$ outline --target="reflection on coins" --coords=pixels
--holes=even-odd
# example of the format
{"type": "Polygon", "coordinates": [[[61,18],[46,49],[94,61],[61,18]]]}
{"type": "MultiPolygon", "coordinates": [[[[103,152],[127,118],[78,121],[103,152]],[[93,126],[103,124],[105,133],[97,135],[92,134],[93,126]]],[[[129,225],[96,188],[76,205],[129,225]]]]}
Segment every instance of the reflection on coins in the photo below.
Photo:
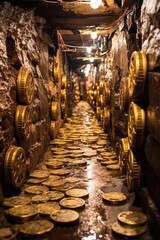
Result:
{"type": "Polygon", "coordinates": [[[112,229],[114,233],[119,234],[125,236],[131,237],[138,236],[146,232],[147,228],[145,224],[145,226],[140,226],[129,228],[124,227],[117,222],[116,222],[112,225],[112,229]]]}
{"type": "Polygon", "coordinates": [[[147,218],[145,214],[141,212],[133,211],[125,211],[127,212],[123,212],[118,215],[118,218],[119,222],[125,224],[135,226],[143,224],[147,222],[147,218]]]}
{"type": "Polygon", "coordinates": [[[36,195],[31,198],[32,200],[32,202],[37,202],[37,203],[41,202],[45,202],[49,201],[49,197],[46,195],[36,195]]]}
{"type": "Polygon", "coordinates": [[[123,202],[127,200],[127,199],[126,195],[120,192],[106,192],[108,193],[104,193],[102,196],[103,200],[111,204],[118,204],[123,202]]]}
{"type": "Polygon", "coordinates": [[[85,201],[82,199],[81,198],[67,197],[68,198],[63,198],[60,202],[60,204],[62,207],[74,209],[82,207],[85,205],[85,201]]]}
{"type": "Polygon", "coordinates": [[[54,214],[51,214],[50,216],[53,221],[55,224],[64,225],[69,225],[73,224],[78,223],[79,217],[79,213],[75,212],[77,211],[66,209],[62,209],[60,210],[54,214]]]}
{"type": "Polygon", "coordinates": [[[21,233],[31,235],[40,235],[50,231],[54,228],[54,224],[47,220],[32,220],[34,221],[27,222],[21,225],[19,230],[20,230],[21,233]]]}

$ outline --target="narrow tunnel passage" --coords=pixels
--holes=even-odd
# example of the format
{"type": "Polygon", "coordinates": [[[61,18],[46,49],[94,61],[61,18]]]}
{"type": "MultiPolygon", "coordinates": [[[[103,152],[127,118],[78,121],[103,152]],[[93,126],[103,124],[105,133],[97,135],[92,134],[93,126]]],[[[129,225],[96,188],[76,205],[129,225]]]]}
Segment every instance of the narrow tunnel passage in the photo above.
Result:
{"type": "MultiPolygon", "coordinates": [[[[120,174],[118,163],[117,155],[111,145],[107,135],[103,131],[97,120],[93,111],[87,102],[82,101],[77,104],[74,110],[72,118],[68,118],[68,122],[60,129],[58,138],[51,140],[49,149],[44,156],[43,160],[38,164],[35,171],[31,173],[22,188],[17,200],[13,198],[4,200],[4,208],[6,215],[4,222],[4,227],[10,226],[12,230],[13,239],[35,239],[69,240],[94,240],[127,239],[127,237],[115,235],[112,231],[112,224],[117,221],[118,214],[125,211],[141,211],[136,202],[135,194],[129,193],[126,184],[126,178],[120,174]],[[61,209],[71,209],[79,213],[79,221],[77,215],[74,216],[75,212],[68,213],[62,211],[60,219],[56,213],[61,209]],[[104,200],[104,193],[119,192],[119,194],[115,197],[110,196],[109,199],[104,200]],[[41,223],[36,227],[33,220],[49,220],[50,226],[48,222],[41,223]],[[22,223],[27,217],[27,221],[24,225],[22,223]],[[7,208],[20,205],[18,208],[7,208]],[[122,192],[127,199],[121,197],[122,192]],[[67,214],[67,220],[63,216],[67,214]],[[27,197],[21,200],[22,196],[27,197]],[[71,196],[76,198],[69,199],[71,196]],[[72,189],[78,189],[77,191],[72,189]]],[[[152,239],[146,231],[142,230],[143,234],[134,239],[143,239],[147,240],[152,239]]],[[[132,232],[133,228],[129,228],[128,232],[132,232]]],[[[139,235],[140,231],[134,235],[139,235]]],[[[142,228],[146,228],[145,224],[142,228]]]]}

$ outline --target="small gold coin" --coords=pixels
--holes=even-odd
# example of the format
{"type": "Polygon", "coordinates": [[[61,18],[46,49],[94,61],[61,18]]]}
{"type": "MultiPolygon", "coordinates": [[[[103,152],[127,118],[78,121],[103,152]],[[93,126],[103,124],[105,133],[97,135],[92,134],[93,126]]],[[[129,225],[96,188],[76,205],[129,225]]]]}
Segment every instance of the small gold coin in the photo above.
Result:
{"type": "Polygon", "coordinates": [[[15,239],[16,236],[18,232],[15,230],[11,228],[7,227],[5,228],[1,228],[0,231],[0,239],[3,240],[8,240],[15,239]]]}
{"type": "Polygon", "coordinates": [[[69,154],[69,157],[72,158],[82,158],[83,156],[83,154],[69,154]]]}
{"type": "Polygon", "coordinates": [[[130,228],[127,228],[121,225],[117,222],[116,222],[114,223],[113,223],[112,227],[112,231],[116,233],[117,234],[119,234],[125,236],[131,237],[138,236],[146,232],[147,228],[146,224],[145,226],[138,226],[130,228]]]}
{"type": "Polygon", "coordinates": [[[91,146],[93,150],[94,149],[99,149],[103,147],[104,146],[96,145],[97,144],[91,146]]]}
{"type": "Polygon", "coordinates": [[[31,198],[32,200],[32,202],[36,202],[37,203],[41,202],[45,202],[49,201],[49,197],[46,195],[36,195],[31,198]]]}
{"type": "Polygon", "coordinates": [[[109,170],[119,170],[120,169],[119,164],[110,164],[109,166],[108,164],[106,168],[109,170]]]}
{"type": "Polygon", "coordinates": [[[66,181],[61,179],[55,181],[53,180],[44,181],[42,184],[45,186],[50,187],[56,187],[64,185],[66,181]]]}
{"type": "Polygon", "coordinates": [[[50,170],[50,174],[54,174],[52,175],[56,174],[54,175],[60,175],[61,176],[70,174],[70,170],[66,169],[57,169],[53,170],[50,170]]]}
{"type": "Polygon", "coordinates": [[[14,197],[6,198],[4,199],[3,206],[8,207],[12,207],[17,206],[30,204],[31,200],[31,199],[30,197],[22,196],[12,196],[14,197]]]}
{"type": "Polygon", "coordinates": [[[111,152],[101,152],[101,156],[104,157],[109,157],[113,155],[113,153],[111,152]]]}
{"type": "Polygon", "coordinates": [[[6,209],[6,214],[10,216],[16,221],[21,222],[32,219],[36,216],[38,215],[38,210],[36,206],[30,205],[25,205],[25,208],[24,205],[20,205],[22,206],[18,206],[10,208],[7,211],[6,209]]]}
{"type": "Polygon", "coordinates": [[[44,180],[45,182],[45,177],[44,179],[42,178],[43,179],[37,178],[29,178],[27,181],[27,183],[38,184],[43,182],[44,180]]]}
{"type": "Polygon", "coordinates": [[[39,214],[45,215],[49,215],[54,213],[58,211],[61,208],[58,202],[48,202],[44,203],[41,203],[37,205],[39,214]]]}
{"type": "Polygon", "coordinates": [[[55,187],[50,188],[54,191],[57,191],[66,192],[66,191],[71,189],[74,188],[74,185],[72,185],[68,183],[65,184],[61,186],[55,187]]]}
{"type": "Polygon", "coordinates": [[[60,202],[60,205],[63,207],[73,209],[79,208],[84,206],[85,205],[85,201],[83,199],[79,198],[69,197],[65,197],[67,198],[63,198],[60,202]]]}
{"type": "Polygon", "coordinates": [[[97,161],[101,161],[100,162],[105,160],[103,158],[98,156],[97,159],[97,161]]]}
{"type": "Polygon", "coordinates": [[[118,215],[118,221],[123,224],[129,225],[136,226],[143,224],[147,222],[147,218],[145,214],[141,212],[135,211],[125,211],[127,212],[123,212],[118,215]]]}
{"type": "Polygon", "coordinates": [[[97,153],[95,152],[87,152],[89,153],[85,153],[84,152],[83,157],[93,157],[97,155],[97,153]]]}
{"type": "Polygon", "coordinates": [[[106,152],[106,148],[99,148],[98,150],[97,148],[97,153],[100,154],[103,152],[106,152]]]}
{"type": "Polygon", "coordinates": [[[98,140],[96,144],[99,145],[104,146],[109,142],[105,140],[99,140],[99,142],[98,140]]]}
{"type": "Polygon", "coordinates": [[[110,160],[106,160],[104,161],[105,160],[101,161],[101,165],[106,166],[116,164],[118,163],[117,159],[116,161],[110,160]]]}
{"type": "Polygon", "coordinates": [[[54,214],[51,214],[50,216],[53,221],[55,224],[64,225],[73,224],[78,223],[79,219],[79,213],[73,210],[67,209],[62,209],[60,210],[54,214]]]}
{"type": "Polygon", "coordinates": [[[60,140],[56,139],[52,141],[50,141],[50,144],[61,146],[66,144],[66,141],[63,141],[59,139],[60,140]]]}
{"type": "Polygon", "coordinates": [[[48,171],[40,170],[36,170],[30,174],[30,177],[37,178],[47,178],[49,176],[49,172],[48,171]]]}
{"type": "Polygon", "coordinates": [[[69,177],[65,178],[65,181],[68,183],[75,183],[80,181],[82,179],[75,177],[69,177]]]}
{"type": "Polygon", "coordinates": [[[47,220],[32,220],[34,221],[26,222],[20,226],[20,229],[19,229],[21,233],[31,235],[39,235],[43,234],[47,232],[49,232],[54,228],[54,224],[47,220]]]}
{"type": "Polygon", "coordinates": [[[49,167],[55,169],[62,168],[63,167],[63,163],[61,162],[48,162],[50,161],[44,163],[48,166],[46,167],[49,167]]]}
{"type": "Polygon", "coordinates": [[[109,203],[114,204],[118,204],[123,202],[127,200],[127,199],[126,195],[120,192],[106,192],[108,193],[104,193],[102,196],[103,200],[109,203]]]}
{"type": "Polygon", "coordinates": [[[38,194],[36,195],[42,194],[50,190],[49,189],[49,188],[45,186],[41,186],[37,185],[39,186],[33,185],[35,186],[30,186],[25,188],[25,192],[32,194],[38,194]]]}
{"type": "Polygon", "coordinates": [[[66,191],[66,195],[72,197],[80,197],[78,198],[82,197],[86,197],[90,194],[89,193],[86,189],[83,189],[76,188],[66,191]]]}
{"type": "Polygon", "coordinates": [[[75,145],[71,146],[68,146],[67,149],[72,150],[79,150],[81,148],[78,146],[73,146],[75,145]]]}
{"type": "Polygon", "coordinates": [[[60,178],[60,176],[56,175],[49,175],[48,179],[47,180],[51,181],[49,180],[54,181],[61,179],[60,178]]]}
{"type": "Polygon", "coordinates": [[[53,201],[57,201],[61,199],[65,196],[64,193],[63,193],[59,191],[50,191],[47,193],[47,197],[49,197],[49,200],[53,201]]]}
{"type": "Polygon", "coordinates": [[[54,151],[54,154],[57,155],[65,155],[69,153],[69,151],[62,149],[64,150],[58,151],[54,151]]]}

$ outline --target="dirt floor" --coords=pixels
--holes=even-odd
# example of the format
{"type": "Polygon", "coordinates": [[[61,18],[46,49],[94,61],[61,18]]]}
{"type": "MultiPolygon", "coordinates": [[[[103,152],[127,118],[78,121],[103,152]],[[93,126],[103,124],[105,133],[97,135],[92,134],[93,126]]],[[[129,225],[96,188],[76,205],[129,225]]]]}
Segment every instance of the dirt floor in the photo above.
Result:
{"type": "MultiPolygon", "coordinates": [[[[75,109],[73,115],[64,126],[64,127],[60,129],[59,138],[61,142],[60,144],[52,141],[49,149],[45,155],[43,161],[36,168],[51,172],[53,168],[49,167],[45,164],[48,159],[54,157],[54,160],[60,162],[60,159],[63,163],[62,169],[66,169],[70,170],[70,174],[60,178],[64,180],[69,177],[76,177],[78,182],[67,183],[67,188],[76,188],[87,189],[89,193],[89,196],[84,198],[85,202],[85,206],[76,210],[80,215],[78,224],[70,224],[67,226],[60,226],[55,223],[53,230],[47,233],[41,235],[35,236],[20,233],[19,231],[20,225],[8,222],[8,226],[13,226],[15,225],[19,233],[12,239],[41,239],[48,240],[46,239],[57,240],[97,240],[132,239],[125,236],[119,236],[112,232],[112,224],[117,221],[117,217],[119,213],[130,210],[141,211],[140,204],[140,194],[136,197],[134,193],[129,193],[126,184],[126,177],[121,175],[120,170],[108,170],[106,166],[101,164],[102,160],[96,149],[92,148],[100,144],[103,148],[106,147],[106,152],[112,152],[114,157],[115,154],[110,144],[108,137],[104,135],[101,127],[97,121],[94,113],[90,107],[86,102],[80,102],[75,109]],[[125,202],[117,204],[110,204],[102,199],[102,193],[113,192],[117,192],[115,191],[124,193],[128,198],[125,202]],[[68,147],[78,146],[84,153],[76,152],[68,149],[68,147]],[[66,150],[71,152],[69,153],[65,153],[66,150]],[[62,157],[57,157],[59,155],[62,157]]],[[[26,187],[36,185],[26,182],[23,187],[22,191],[19,195],[23,196],[23,195],[32,197],[35,194],[30,194],[25,191],[26,187]]],[[[152,239],[147,230],[144,234],[134,237],[134,239],[143,240],[150,240],[152,239]]],[[[37,219],[47,219],[52,222],[49,215],[39,215],[37,219]]],[[[51,190],[63,190],[61,186],[51,190]]],[[[32,202],[32,205],[37,204],[32,202]]],[[[6,224],[6,219],[4,221],[6,224]]]]}

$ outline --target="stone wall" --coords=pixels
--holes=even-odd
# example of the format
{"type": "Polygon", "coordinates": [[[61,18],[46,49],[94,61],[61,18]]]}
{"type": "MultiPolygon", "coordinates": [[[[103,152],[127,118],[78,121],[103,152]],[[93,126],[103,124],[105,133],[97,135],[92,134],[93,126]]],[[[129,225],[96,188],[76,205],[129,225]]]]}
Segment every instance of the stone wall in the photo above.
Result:
{"type": "MultiPolygon", "coordinates": [[[[34,16],[34,11],[26,11],[18,7],[12,6],[8,3],[3,3],[0,7],[0,175],[2,181],[5,154],[10,145],[15,145],[23,147],[26,153],[27,159],[27,172],[32,171],[35,167],[36,163],[39,162],[45,151],[47,150],[50,138],[49,136],[50,116],[50,110],[51,100],[55,99],[59,90],[53,80],[51,74],[51,70],[53,62],[53,56],[49,56],[49,48],[54,47],[50,38],[43,31],[43,27],[45,23],[44,19],[34,16]],[[21,66],[32,69],[34,76],[34,84],[35,82],[33,100],[29,106],[31,113],[31,131],[29,139],[23,141],[17,138],[15,131],[15,111],[18,104],[16,84],[18,72],[21,66]]],[[[59,115],[58,122],[60,117],[59,115]]]]}

